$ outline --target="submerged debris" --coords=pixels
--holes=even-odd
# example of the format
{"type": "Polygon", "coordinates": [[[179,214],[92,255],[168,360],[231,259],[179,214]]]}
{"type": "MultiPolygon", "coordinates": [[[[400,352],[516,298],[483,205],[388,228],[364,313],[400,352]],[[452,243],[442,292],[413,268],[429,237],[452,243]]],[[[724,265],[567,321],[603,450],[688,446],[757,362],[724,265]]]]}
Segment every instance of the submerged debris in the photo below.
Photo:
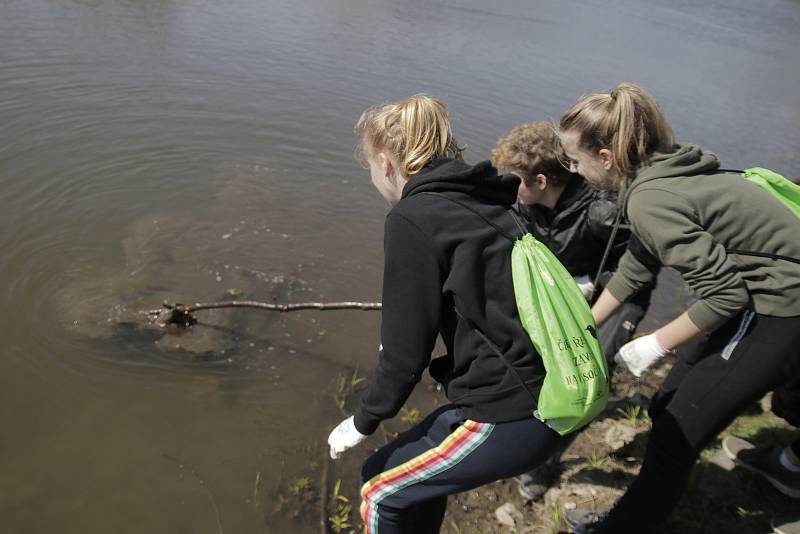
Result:
{"type": "Polygon", "coordinates": [[[181,304],[170,304],[165,301],[160,309],[146,310],[142,312],[146,317],[150,323],[156,324],[160,327],[165,327],[168,325],[176,325],[185,328],[197,323],[197,319],[188,311],[188,307],[181,304]]]}

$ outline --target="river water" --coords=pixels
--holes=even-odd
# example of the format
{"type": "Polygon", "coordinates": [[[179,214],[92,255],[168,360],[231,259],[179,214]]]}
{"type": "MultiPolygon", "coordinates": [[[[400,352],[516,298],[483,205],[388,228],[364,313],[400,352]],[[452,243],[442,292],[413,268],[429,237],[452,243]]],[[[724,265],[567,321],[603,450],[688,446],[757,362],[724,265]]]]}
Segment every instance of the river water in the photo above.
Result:
{"type": "MultiPolygon", "coordinates": [[[[519,122],[557,117],[580,96],[630,79],[649,87],[665,108],[679,140],[700,143],[719,153],[725,167],[766,166],[793,177],[800,175],[800,8],[798,0],[674,2],[642,1],[480,1],[248,0],[0,0],[0,326],[2,333],[0,388],[0,515],[4,533],[317,532],[326,433],[352,406],[351,385],[374,365],[380,314],[367,311],[275,313],[249,310],[199,312],[200,324],[184,334],[159,330],[137,321],[136,310],[158,307],[163,300],[187,302],[240,298],[282,302],[380,299],[383,216],[388,210],[353,157],[352,126],[367,106],[425,91],[448,103],[457,135],[472,162],[485,159],[497,138],[519,122]]],[[[361,449],[328,467],[329,486],[341,478],[352,504],[361,449]]],[[[424,382],[409,405],[423,410],[442,400],[424,382]]],[[[389,436],[379,435],[369,445],[378,446],[389,436]]]]}

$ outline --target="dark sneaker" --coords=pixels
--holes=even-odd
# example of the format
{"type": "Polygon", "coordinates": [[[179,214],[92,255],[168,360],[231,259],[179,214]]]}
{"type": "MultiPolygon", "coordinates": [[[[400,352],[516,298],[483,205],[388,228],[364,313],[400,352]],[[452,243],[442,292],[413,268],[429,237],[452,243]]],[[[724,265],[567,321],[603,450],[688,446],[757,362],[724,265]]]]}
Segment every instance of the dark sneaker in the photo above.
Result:
{"type": "Polygon", "coordinates": [[[773,532],[776,534],[800,534],[800,517],[796,517],[792,519],[777,519],[772,521],[773,532]]]}
{"type": "Polygon", "coordinates": [[[586,509],[577,509],[566,511],[564,521],[574,534],[594,534],[599,531],[599,526],[606,514],[586,509]]]}
{"type": "MultiPolygon", "coordinates": [[[[734,459],[737,465],[763,476],[777,489],[782,493],[793,498],[800,498],[800,472],[793,472],[783,466],[780,462],[780,457],[783,447],[759,448],[751,448],[741,447],[737,449],[732,444],[730,448],[735,452],[734,459]]],[[[728,448],[724,447],[727,439],[723,443],[723,448],[728,454],[728,448]]]]}
{"type": "Polygon", "coordinates": [[[541,499],[550,487],[553,485],[557,478],[559,470],[558,457],[556,456],[533,470],[520,476],[518,482],[518,492],[525,501],[533,501],[541,499]]]}
{"type": "Polygon", "coordinates": [[[550,484],[531,476],[531,474],[526,473],[519,477],[517,490],[520,496],[527,502],[535,501],[541,499],[550,487],[550,484]]]}

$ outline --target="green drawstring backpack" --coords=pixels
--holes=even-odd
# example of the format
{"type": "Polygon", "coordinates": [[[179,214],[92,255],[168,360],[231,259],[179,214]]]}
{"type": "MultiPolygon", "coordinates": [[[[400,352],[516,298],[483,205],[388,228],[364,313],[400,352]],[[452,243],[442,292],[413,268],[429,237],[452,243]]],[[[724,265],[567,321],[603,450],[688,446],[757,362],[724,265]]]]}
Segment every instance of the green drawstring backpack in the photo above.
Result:
{"type": "Polygon", "coordinates": [[[800,186],[796,184],[779,174],[764,168],[756,167],[741,171],[745,179],[757,185],[772,195],[800,219],[800,186]]]}
{"type": "MultiPolygon", "coordinates": [[[[758,186],[770,194],[800,219],[800,186],[781,175],[765,168],[756,167],[742,170],[719,169],[718,172],[725,172],[742,174],[744,178],[758,186]]],[[[765,257],[784,260],[800,264],[800,259],[776,254],[753,251],[749,251],[734,249],[728,249],[726,251],[734,254],[765,257]]]]}
{"type": "MultiPolygon", "coordinates": [[[[563,436],[586,425],[606,408],[609,390],[608,370],[588,303],[573,278],[551,251],[528,232],[513,209],[508,210],[523,236],[516,238],[467,205],[451,197],[436,193],[427,193],[446,198],[472,212],[513,243],[511,257],[512,277],[519,318],[534,347],[541,357],[546,371],[546,375],[537,399],[496,344],[470,322],[471,327],[496,354],[501,357],[538,404],[534,416],[563,436]]],[[[456,309],[461,318],[468,322],[456,309]]]]}
{"type": "Polygon", "coordinates": [[[550,250],[529,233],[525,233],[514,245],[512,252],[512,274],[519,317],[535,348],[542,358],[546,371],[546,375],[538,397],[538,407],[534,415],[563,436],[586,425],[604,410],[607,404],[609,391],[608,370],[588,303],[571,275],[550,250]]]}

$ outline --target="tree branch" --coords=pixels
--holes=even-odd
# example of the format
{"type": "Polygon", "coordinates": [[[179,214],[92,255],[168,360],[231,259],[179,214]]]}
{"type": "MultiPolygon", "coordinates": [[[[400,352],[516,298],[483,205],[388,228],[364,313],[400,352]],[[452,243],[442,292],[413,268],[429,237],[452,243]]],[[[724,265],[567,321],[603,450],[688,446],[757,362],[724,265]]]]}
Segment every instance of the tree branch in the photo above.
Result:
{"type": "Polygon", "coordinates": [[[310,309],[325,310],[357,309],[362,310],[380,310],[383,305],[379,302],[313,302],[280,304],[255,301],[219,301],[221,302],[196,303],[191,305],[163,303],[162,308],[142,311],[148,320],[163,327],[172,324],[184,327],[190,326],[198,321],[191,313],[203,310],[226,308],[254,308],[280,312],[286,312],[310,309]]]}

